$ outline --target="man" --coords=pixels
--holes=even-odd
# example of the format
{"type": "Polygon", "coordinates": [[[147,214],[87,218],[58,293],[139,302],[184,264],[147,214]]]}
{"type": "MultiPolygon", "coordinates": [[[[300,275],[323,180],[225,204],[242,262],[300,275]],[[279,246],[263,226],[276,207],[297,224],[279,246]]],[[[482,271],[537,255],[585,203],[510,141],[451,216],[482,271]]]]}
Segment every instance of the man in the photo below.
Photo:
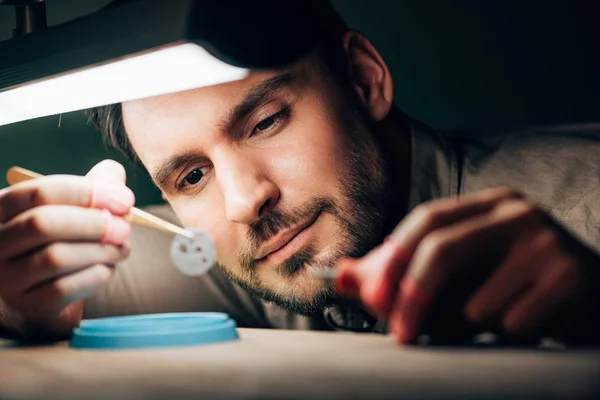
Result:
{"type": "MultiPolygon", "coordinates": [[[[91,113],[109,141],[145,167],[184,226],[203,228],[216,242],[220,269],[239,286],[230,286],[211,274],[218,297],[238,310],[254,309],[237,317],[250,326],[268,326],[259,297],[287,312],[283,319],[308,316],[306,327],[389,331],[402,343],[414,342],[441,306],[441,321],[448,316],[445,311],[479,329],[496,329],[511,337],[555,336],[568,342],[585,343],[598,339],[598,277],[600,241],[600,143],[593,128],[569,132],[528,132],[476,140],[446,139],[406,116],[393,105],[393,81],[384,59],[364,34],[340,28],[295,64],[278,70],[256,71],[241,81],[100,108],[91,113]],[[335,285],[319,277],[318,272],[336,265],[341,274],[335,285]]],[[[134,196],[125,186],[123,168],[109,161],[97,165],[85,178],[54,176],[20,184],[0,192],[0,292],[5,330],[25,336],[65,336],[81,321],[85,300],[107,285],[117,263],[127,258],[130,226],[121,218],[134,203],[134,196]]],[[[193,296],[190,291],[154,293],[157,303],[193,296]]],[[[110,314],[109,307],[89,315],[110,314]]],[[[166,283],[165,275],[150,278],[166,283]]],[[[136,281],[137,290],[149,282],[136,281]]],[[[454,328],[448,321],[441,330],[454,328]]]]}

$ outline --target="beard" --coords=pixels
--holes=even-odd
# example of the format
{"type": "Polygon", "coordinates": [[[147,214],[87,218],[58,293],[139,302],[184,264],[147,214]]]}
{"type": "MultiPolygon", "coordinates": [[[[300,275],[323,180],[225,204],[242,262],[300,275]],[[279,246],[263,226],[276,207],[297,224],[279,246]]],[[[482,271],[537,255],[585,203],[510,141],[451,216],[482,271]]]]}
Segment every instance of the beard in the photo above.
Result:
{"type": "Polygon", "coordinates": [[[345,115],[343,119],[346,140],[345,147],[341,153],[345,155],[345,164],[341,171],[339,186],[340,198],[322,197],[309,199],[302,207],[295,209],[274,209],[249,228],[246,245],[238,250],[237,256],[239,268],[234,272],[222,268],[237,284],[251,294],[296,314],[310,316],[339,301],[331,281],[323,280],[319,283],[304,280],[305,286],[294,282],[294,278],[308,266],[315,268],[328,268],[334,266],[339,259],[345,257],[359,258],[363,256],[383,240],[387,208],[391,199],[383,153],[364,117],[355,110],[345,115]],[[310,245],[292,255],[276,269],[277,275],[288,284],[284,291],[276,290],[265,285],[255,272],[255,266],[258,262],[254,257],[259,246],[281,230],[297,225],[313,216],[327,214],[335,220],[341,233],[338,239],[341,244],[326,257],[318,257],[314,248],[310,245]],[[314,284],[321,286],[315,290],[314,284]],[[306,284],[312,284],[310,289],[306,284]]]}

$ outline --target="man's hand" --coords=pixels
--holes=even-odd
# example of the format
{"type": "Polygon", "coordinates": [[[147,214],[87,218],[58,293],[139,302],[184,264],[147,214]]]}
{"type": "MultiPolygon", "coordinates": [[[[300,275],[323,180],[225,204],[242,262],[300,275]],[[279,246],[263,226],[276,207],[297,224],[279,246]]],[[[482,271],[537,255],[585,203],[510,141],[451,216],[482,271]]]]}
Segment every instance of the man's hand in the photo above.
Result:
{"type": "Polygon", "coordinates": [[[92,294],[108,282],[113,273],[113,265],[127,257],[129,250],[126,242],[130,233],[130,226],[121,216],[126,215],[135,202],[134,195],[125,185],[125,172],[121,164],[108,160],[96,165],[86,177],[68,176],[49,176],[21,183],[0,191],[0,326],[20,336],[67,336],[81,320],[83,310],[82,299],[92,294]]]}
{"type": "Polygon", "coordinates": [[[499,327],[508,335],[528,335],[537,334],[569,309],[575,315],[596,305],[598,287],[597,274],[600,264],[600,258],[561,229],[540,209],[510,190],[494,189],[456,199],[435,200],[418,207],[404,219],[384,243],[360,260],[340,260],[338,286],[342,294],[355,292],[369,309],[380,317],[388,320],[388,327],[401,343],[409,343],[416,338],[434,303],[447,301],[439,295],[451,284],[468,280],[473,276],[483,276],[478,285],[469,289],[464,306],[465,320],[483,327],[499,327]]]}

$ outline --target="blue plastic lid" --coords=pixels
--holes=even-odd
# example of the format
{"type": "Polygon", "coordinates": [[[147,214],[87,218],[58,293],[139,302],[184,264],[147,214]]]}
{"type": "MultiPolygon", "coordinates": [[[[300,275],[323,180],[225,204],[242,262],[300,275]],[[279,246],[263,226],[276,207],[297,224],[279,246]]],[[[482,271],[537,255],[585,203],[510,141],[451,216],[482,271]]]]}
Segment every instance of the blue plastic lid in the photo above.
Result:
{"type": "Polygon", "coordinates": [[[239,339],[236,328],[236,323],[225,313],[167,313],[103,318],[82,321],[79,328],[74,329],[70,344],[71,348],[90,349],[117,349],[185,346],[215,343],[239,339]]]}

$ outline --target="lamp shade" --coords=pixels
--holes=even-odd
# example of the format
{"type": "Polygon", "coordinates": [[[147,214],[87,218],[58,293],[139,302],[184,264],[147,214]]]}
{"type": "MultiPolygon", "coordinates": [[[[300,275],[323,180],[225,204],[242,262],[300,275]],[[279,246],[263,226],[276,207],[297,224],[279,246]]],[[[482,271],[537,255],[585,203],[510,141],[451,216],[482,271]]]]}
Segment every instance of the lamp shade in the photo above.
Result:
{"type": "Polygon", "coordinates": [[[131,0],[123,1],[81,18],[26,35],[0,42],[0,126],[24,120],[185,90],[242,79],[253,69],[275,68],[291,63],[306,53],[320,37],[323,27],[318,21],[322,0],[283,1],[277,0],[131,0]]]}

